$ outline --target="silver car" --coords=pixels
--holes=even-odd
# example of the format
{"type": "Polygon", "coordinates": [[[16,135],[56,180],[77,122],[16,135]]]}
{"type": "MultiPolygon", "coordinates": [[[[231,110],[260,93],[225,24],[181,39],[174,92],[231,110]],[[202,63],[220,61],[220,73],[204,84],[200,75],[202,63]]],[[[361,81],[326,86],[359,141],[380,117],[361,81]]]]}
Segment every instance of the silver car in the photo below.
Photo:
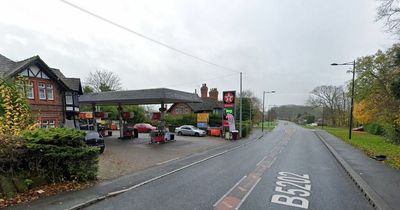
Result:
{"type": "Polygon", "coordinates": [[[194,126],[190,125],[184,125],[179,127],[178,126],[175,130],[175,133],[177,133],[177,135],[184,135],[201,136],[206,136],[206,131],[200,129],[194,126]]]}

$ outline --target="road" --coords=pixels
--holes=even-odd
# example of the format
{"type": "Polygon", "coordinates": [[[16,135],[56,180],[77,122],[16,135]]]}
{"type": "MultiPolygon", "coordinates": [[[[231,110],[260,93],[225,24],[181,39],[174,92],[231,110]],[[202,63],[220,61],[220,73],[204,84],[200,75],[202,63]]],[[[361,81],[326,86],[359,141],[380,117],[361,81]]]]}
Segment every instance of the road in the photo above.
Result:
{"type": "Polygon", "coordinates": [[[176,172],[111,198],[108,198],[89,207],[87,209],[219,209],[307,209],[323,210],[336,209],[342,210],[352,209],[360,209],[364,210],[373,209],[366,199],[328,150],[311,130],[305,129],[291,123],[280,122],[279,126],[259,140],[255,140],[245,146],[176,172]]]}

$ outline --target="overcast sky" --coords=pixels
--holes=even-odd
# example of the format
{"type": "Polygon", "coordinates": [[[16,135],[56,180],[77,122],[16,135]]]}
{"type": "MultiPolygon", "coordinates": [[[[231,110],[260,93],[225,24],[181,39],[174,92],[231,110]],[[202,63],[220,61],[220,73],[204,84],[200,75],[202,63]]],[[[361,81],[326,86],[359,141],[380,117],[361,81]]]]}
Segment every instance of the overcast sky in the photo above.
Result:
{"type": "Polygon", "coordinates": [[[267,104],[305,104],[310,90],[319,85],[344,85],[352,76],[346,73],[347,67],[330,67],[331,62],[347,62],[359,57],[375,53],[379,49],[386,49],[396,42],[394,38],[383,32],[382,25],[375,22],[377,3],[373,0],[262,0],[256,1],[246,0],[157,0],[120,0],[106,1],[84,0],[69,0],[73,3],[135,31],[211,62],[236,70],[232,71],[215,67],[183,55],[104,22],[56,0],[1,0],[0,15],[0,54],[16,61],[25,59],[38,54],[49,66],[61,69],[66,76],[80,78],[84,81],[88,74],[98,69],[104,69],[112,71],[119,75],[124,89],[138,89],[164,87],[191,92],[206,82],[208,87],[220,90],[239,90],[239,72],[243,71],[243,89],[252,91],[261,99],[263,90],[277,90],[276,94],[267,95],[267,104]]]}

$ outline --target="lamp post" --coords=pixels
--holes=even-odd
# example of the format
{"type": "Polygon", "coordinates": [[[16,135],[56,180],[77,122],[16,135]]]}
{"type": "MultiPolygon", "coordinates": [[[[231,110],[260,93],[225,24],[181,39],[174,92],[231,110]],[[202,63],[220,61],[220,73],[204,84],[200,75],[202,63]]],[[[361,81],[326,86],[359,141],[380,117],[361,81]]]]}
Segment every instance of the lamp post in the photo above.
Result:
{"type": "Polygon", "coordinates": [[[352,81],[351,104],[351,108],[349,116],[349,138],[350,140],[352,136],[352,132],[353,116],[353,112],[354,100],[354,96],[355,78],[355,64],[356,66],[355,59],[353,62],[341,63],[342,64],[334,63],[330,64],[333,66],[344,65],[351,65],[353,66],[352,71],[352,81]]]}
{"type": "Polygon", "coordinates": [[[262,133],[264,130],[264,125],[265,113],[264,115],[265,111],[265,107],[264,109],[265,105],[264,107],[265,101],[265,94],[268,93],[275,93],[275,91],[263,91],[263,106],[262,121],[262,133]]]}

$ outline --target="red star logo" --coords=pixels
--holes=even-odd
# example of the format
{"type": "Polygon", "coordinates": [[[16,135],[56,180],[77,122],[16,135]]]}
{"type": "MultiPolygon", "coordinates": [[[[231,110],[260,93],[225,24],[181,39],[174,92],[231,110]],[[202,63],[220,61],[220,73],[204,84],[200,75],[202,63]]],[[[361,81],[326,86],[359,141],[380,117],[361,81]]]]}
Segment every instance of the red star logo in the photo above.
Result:
{"type": "Polygon", "coordinates": [[[225,103],[232,103],[234,99],[234,97],[232,93],[230,92],[229,92],[225,94],[224,99],[225,103]]]}

